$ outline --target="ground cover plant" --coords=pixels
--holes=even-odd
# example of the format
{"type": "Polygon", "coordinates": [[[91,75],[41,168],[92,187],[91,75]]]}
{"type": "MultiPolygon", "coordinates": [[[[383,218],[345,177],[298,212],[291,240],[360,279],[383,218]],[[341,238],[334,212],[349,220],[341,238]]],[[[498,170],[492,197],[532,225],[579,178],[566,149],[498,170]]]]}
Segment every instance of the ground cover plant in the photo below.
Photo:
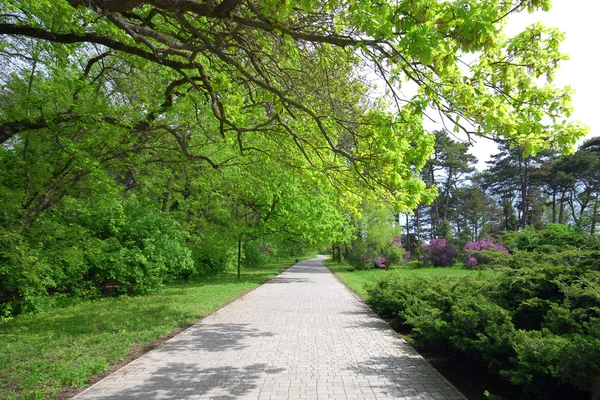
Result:
{"type": "Polygon", "coordinates": [[[43,313],[24,315],[0,321],[0,398],[8,400],[25,399],[52,399],[66,389],[83,387],[95,374],[105,371],[113,364],[123,359],[145,345],[164,336],[225,304],[239,295],[259,285],[293,263],[293,259],[274,264],[245,270],[240,279],[232,272],[209,278],[170,284],[165,289],[142,296],[103,298],[92,301],[76,301],[71,300],[72,304],[47,310],[43,313]]]}

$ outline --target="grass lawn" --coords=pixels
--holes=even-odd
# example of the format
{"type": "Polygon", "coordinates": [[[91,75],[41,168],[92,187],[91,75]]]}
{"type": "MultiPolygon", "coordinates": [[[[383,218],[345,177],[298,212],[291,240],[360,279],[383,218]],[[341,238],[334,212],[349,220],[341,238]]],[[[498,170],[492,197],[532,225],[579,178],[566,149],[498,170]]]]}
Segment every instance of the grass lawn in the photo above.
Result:
{"type": "Polygon", "coordinates": [[[67,307],[54,309],[40,314],[24,315],[0,322],[0,399],[53,399],[67,388],[82,387],[96,374],[106,371],[112,365],[126,358],[151,342],[164,337],[176,330],[217,309],[243,293],[259,285],[294,263],[292,259],[260,268],[244,270],[239,281],[234,272],[202,281],[173,284],[161,291],[138,297],[106,298],[93,301],[83,301],[67,307]]]}
{"type": "Polygon", "coordinates": [[[352,267],[347,264],[339,264],[335,261],[328,260],[324,262],[346,285],[357,293],[366,300],[367,296],[365,288],[365,284],[370,283],[379,278],[391,274],[400,274],[408,276],[423,277],[441,276],[456,277],[466,276],[483,277],[490,274],[495,274],[497,271],[489,270],[474,270],[464,269],[460,263],[452,267],[422,267],[419,262],[414,261],[406,265],[395,265],[388,270],[375,269],[363,270],[352,270],[352,267]]]}

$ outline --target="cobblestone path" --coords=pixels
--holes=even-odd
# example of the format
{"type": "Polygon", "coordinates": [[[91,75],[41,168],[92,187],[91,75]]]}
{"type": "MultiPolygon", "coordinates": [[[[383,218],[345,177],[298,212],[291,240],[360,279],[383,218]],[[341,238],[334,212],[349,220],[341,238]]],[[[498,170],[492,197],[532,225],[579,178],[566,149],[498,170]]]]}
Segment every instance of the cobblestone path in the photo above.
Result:
{"type": "Polygon", "coordinates": [[[223,400],[246,399],[465,399],[446,380],[337,280],[322,264],[319,259],[299,263],[274,279],[209,316],[154,350],[144,355],[76,396],[77,400],[122,399],[219,399],[223,400]]]}

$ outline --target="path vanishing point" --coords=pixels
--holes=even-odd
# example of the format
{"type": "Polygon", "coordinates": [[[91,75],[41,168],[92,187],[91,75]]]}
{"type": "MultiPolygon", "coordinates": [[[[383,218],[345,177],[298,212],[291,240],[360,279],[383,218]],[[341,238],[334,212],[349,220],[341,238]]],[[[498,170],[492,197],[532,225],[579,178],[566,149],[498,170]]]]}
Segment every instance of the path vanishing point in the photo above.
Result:
{"type": "Polygon", "coordinates": [[[221,309],[77,395],[76,400],[216,399],[223,400],[245,399],[466,399],[459,392],[324,267],[319,258],[298,263],[272,280],[221,309]]]}

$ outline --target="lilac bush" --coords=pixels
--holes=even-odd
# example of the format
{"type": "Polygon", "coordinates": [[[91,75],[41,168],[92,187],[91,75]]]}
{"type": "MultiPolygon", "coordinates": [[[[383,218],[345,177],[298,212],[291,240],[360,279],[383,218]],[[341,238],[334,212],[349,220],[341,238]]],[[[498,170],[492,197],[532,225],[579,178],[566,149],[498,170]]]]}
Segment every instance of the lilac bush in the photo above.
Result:
{"type": "Polygon", "coordinates": [[[423,243],[421,246],[421,255],[419,258],[426,263],[431,263],[435,266],[448,266],[452,264],[455,255],[455,251],[451,244],[447,243],[446,239],[433,239],[428,243],[423,243]]]}
{"type": "Polygon", "coordinates": [[[392,240],[378,252],[378,255],[382,256],[386,258],[386,265],[389,266],[392,264],[399,263],[403,256],[404,252],[402,245],[401,240],[399,236],[393,236],[392,240]]]}
{"type": "Polygon", "coordinates": [[[478,264],[477,259],[473,256],[469,256],[465,262],[466,265],[470,267],[473,267],[477,265],[478,264]]]}
{"type": "Polygon", "coordinates": [[[402,248],[401,238],[400,237],[396,235],[397,236],[394,236],[392,240],[388,245],[388,246],[392,246],[398,248],[402,248]]]}
{"type": "Polygon", "coordinates": [[[510,254],[508,250],[501,244],[492,242],[489,236],[487,236],[477,241],[469,242],[463,247],[463,251],[472,251],[493,250],[502,252],[506,254],[510,254]]]}
{"type": "Polygon", "coordinates": [[[492,242],[489,236],[487,236],[477,241],[469,242],[462,248],[467,257],[464,263],[468,268],[483,268],[489,266],[500,265],[504,265],[507,260],[511,257],[510,252],[501,244],[492,242]]]}
{"type": "Polygon", "coordinates": [[[387,263],[387,261],[385,257],[380,255],[373,260],[373,262],[377,268],[383,269],[387,269],[386,261],[387,263]]]}
{"type": "Polygon", "coordinates": [[[404,263],[408,263],[410,260],[411,256],[411,252],[409,251],[405,251],[405,253],[403,255],[403,259],[404,263]]]}

